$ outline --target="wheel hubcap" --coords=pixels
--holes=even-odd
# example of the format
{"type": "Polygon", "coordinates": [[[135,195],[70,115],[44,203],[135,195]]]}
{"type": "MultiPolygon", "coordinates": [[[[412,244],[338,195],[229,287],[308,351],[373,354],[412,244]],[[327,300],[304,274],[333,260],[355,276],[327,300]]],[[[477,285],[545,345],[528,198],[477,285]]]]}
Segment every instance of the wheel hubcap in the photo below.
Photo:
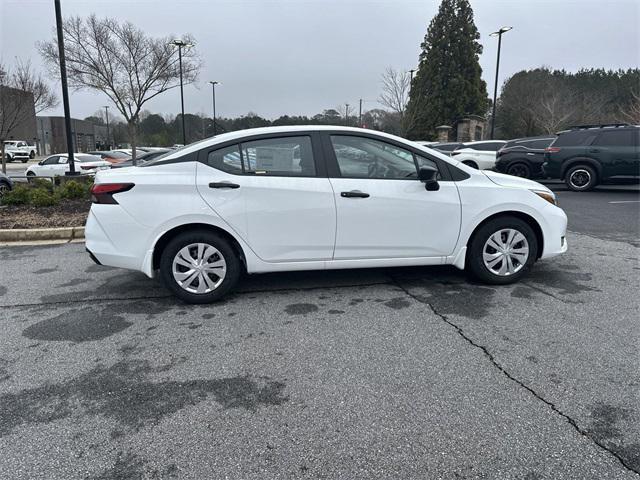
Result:
{"type": "Polygon", "coordinates": [[[529,246],[526,238],[520,231],[513,229],[502,229],[489,236],[483,248],[483,261],[486,268],[493,273],[500,276],[508,276],[517,273],[525,266],[529,256],[529,246]]]}
{"type": "Polygon", "coordinates": [[[578,169],[571,173],[570,180],[571,185],[577,188],[581,188],[585,186],[590,182],[591,178],[590,173],[586,170],[582,169],[578,169]]]}
{"type": "Polygon", "coordinates": [[[209,293],[218,288],[223,281],[226,275],[226,262],[221,252],[211,245],[203,243],[195,243],[186,246],[177,252],[174,258],[172,266],[172,273],[175,280],[181,288],[191,293],[200,294],[204,294],[209,293]]]}
{"type": "Polygon", "coordinates": [[[514,176],[521,177],[528,177],[528,173],[527,168],[521,165],[515,165],[517,166],[513,166],[510,170],[510,174],[514,176]]]}

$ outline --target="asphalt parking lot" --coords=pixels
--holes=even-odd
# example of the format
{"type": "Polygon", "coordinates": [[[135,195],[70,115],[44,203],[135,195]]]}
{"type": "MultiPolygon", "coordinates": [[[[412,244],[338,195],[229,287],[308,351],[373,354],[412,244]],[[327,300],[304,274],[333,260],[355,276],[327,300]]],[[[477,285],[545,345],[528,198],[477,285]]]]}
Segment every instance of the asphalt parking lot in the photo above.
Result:
{"type": "Polygon", "coordinates": [[[560,202],[570,216],[569,252],[561,258],[540,262],[524,283],[499,288],[474,284],[455,268],[410,268],[261,275],[248,278],[237,294],[217,305],[193,306],[178,303],[162,286],[141,274],[94,265],[80,245],[0,247],[0,302],[3,331],[0,347],[0,476],[13,479],[262,478],[376,478],[597,479],[638,478],[640,467],[640,246],[638,190],[610,189],[580,195],[557,187],[560,202]]]}

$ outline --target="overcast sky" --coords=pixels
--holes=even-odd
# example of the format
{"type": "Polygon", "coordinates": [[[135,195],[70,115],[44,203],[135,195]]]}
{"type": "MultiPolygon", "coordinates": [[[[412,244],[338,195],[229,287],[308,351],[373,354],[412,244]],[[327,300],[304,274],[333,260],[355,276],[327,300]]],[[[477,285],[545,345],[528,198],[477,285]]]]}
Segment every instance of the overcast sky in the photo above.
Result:
{"type": "MultiPolygon", "coordinates": [[[[218,115],[235,116],[252,111],[269,118],[285,114],[314,114],[347,102],[354,106],[363,97],[365,109],[378,108],[377,99],[380,92],[380,75],[387,66],[407,70],[416,66],[421,43],[430,20],[437,12],[439,0],[232,0],[62,0],[63,15],[85,15],[113,16],[131,21],[153,36],[193,34],[204,63],[199,82],[185,87],[185,112],[211,114],[211,90],[208,81],[215,80],[223,83],[216,89],[218,115]]],[[[484,49],[480,62],[491,93],[495,76],[496,39],[487,35],[503,25],[514,26],[503,38],[499,83],[517,71],[543,65],[574,71],[582,67],[601,67],[609,69],[638,67],[640,60],[640,0],[471,0],[484,49]]],[[[0,0],[0,59],[10,65],[18,58],[29,59],[38,70],[43,68],[35,46],[37,41],[52,38],[55,19],[54,0],[0,0]]],[[[71,97],[71,115],[83,119],[109,102],[102,93],[74,92],[71,97]]],[[[152,101],[145,107],[152,112],[176,114],[180,107],[178,89],[172,89],[152,101]]],[[[62,114],[62,107],[43,114],[62,114]]]]}

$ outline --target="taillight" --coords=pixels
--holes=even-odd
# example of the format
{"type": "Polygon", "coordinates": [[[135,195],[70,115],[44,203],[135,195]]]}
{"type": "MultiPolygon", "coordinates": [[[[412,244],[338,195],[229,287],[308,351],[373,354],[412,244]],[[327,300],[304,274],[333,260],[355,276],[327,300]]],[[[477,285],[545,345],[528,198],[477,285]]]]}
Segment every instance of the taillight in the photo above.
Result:
{"type": "Polygon", "coordinates": [[[545,147],[545,152],[548,153],[555,153],[560,151],[561,149],[558,147],[547,147],[546,149],[545,147]]]}
{"type": "Polygon", "coordinates": [[[100,204],[119,204],[113,197],[114,194],[128,191],[134,187],[134,183],[108,183],[106,184],[94,184],[91,189],[91,199],[93,203],[100,204]]]}

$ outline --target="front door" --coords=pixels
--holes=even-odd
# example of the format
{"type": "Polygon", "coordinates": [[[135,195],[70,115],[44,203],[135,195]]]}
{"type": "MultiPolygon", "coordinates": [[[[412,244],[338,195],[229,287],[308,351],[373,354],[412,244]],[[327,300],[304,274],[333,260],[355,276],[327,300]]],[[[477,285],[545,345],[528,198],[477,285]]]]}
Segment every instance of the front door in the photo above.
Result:
{"type": "Polygon", "coordinates": [[[338,170],[330,168],[337,210],[337,232],[334,260],[433,257],[447,256],[453,253],[459,235],[461,218],[461,206],[456,184],[451,181],[440,181],[440,190],[428,192],[417,178],[417,166],[438,166],[434,161],[389,143],[368,137],[351,135],[331,135],[325,142],[335,157],[327,160],[334,163],[338,170]]]}
{"type": "Polygon", "coordinates": [[[640,129],[618,128],[601,132],[588,149],[590,156],[599,159],[603,167],[604,177],[626,176],[636,176],[640,175],[640,159],[638,147],[638,132],[640,129]]]}
{"type": "Polygon", "coordinates": [[[311,135],[294,135],[262,138],[208,151],[205,164],[199,162],[197,170],[197,185],[199,192],[212,209],[221,217],[247,242],[258,257],[267,262],[323,261],[331,259],[335,240],[336,214],[332,187],[326,175],[320,175],[321,166],[317,161],[319,145],[315,147],[311,135]]]}

